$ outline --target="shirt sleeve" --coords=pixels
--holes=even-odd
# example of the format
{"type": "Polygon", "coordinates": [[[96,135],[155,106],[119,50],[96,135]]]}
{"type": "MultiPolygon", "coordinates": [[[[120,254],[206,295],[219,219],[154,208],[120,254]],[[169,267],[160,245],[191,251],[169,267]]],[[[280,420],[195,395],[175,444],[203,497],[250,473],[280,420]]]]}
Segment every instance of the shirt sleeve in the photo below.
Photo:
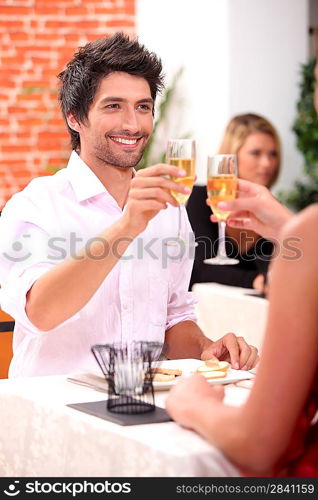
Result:
{"type": "Polygon", "coordinates": [[[168,310],[166,326],[166,331],[178,323],[185,321],[197,321],[195,310],[195,304],[197,301],[193,293],[188,291],[189,283],[193,265],[194,246],[194,235],[191,227],[188,218],[185,208],[181,206],[182,212],[183,237],[187,244],[183,246],[178,245],[175,258],[171,261],[171,279],[169,295],[168,310]]]}
{"type": "MultiPolygon", "coordinates": [[[[49,235],[41,218],[41,214],[34,216],[32,208],[25,199],[13,197],[7,204],[0,217],[0,272],[1,294],[1,308],[9,314],[31,334],[46,333],[38,329],[29,319],[25,310],[27,293],[38,278],[54,267],[57,263],[53,251],[49,251],[48,241],[49,235]]],[[[76,314],[62,324],[75,320],[80,316],[76,314]]]]}

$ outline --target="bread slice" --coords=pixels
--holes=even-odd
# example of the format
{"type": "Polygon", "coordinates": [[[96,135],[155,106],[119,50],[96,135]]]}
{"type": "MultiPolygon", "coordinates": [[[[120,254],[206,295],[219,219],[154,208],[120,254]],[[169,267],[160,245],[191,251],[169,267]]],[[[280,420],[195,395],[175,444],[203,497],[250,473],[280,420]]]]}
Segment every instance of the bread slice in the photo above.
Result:
{"type": "Polygon", "coordinates": [[[217,363],[215,363],[215,360],[209,360],[205,361],[205,363],[206,367],[207,365],[211,369],[219,371],[226,371],[229,369],[230,365],[231,364],[226,361],[217,361],[217,363]],[[212,368],[211,367],[211,362],[213,362],[212,364],[212,368]]]}
{"type": "Polygon", "coordinates": [[[197,372],[201,373],[215,371],[221,371],[225,373],[226,373],[230,365],[228,362],[224,361],[219,361],[211,360],[214,362],[209,365],[205,362],[197,368],[197,372]]]}
{"type": "Polygon", "coordinates": [[[178,376],[182,375],[182,371],[180,369],[174,368],[155,367],[151,369],[152,373],[159,374],[166,374],[171,375],[178,376]]]}
{"type": "Polygon", "coordinates": [[[155,373],[153,377],[153,381],[156,382],[167,382],[175,379],[177,377],[173,374],[155,373]]]}
{"type": "Polygon", "coordinates": [[[206,366],[210,367],[210,370],[218,370],[219,364],[220,362],[216,359],[212,359],[208,360],[205,360],[204,363],[206,366]]]}

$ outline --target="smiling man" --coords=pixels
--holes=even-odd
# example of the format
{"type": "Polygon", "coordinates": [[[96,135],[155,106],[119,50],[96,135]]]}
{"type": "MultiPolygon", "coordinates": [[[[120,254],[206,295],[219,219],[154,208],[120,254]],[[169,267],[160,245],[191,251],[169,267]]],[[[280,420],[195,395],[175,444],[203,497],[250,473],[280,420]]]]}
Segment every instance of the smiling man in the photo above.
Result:
{"type": "MultiPolygon", "coordinates": [[[[90,350],[92,344],[146,340],[168,343],[168,356],[172,358],[192,357],[229,359],[234,367],[250,368],[257,362],[257,350],[239,337],[229,333],[214,343],[205,337],[195,321],[193,296],[187,292],[193,261],[178,250],[168,256],[164,241],[174,235],[177,224],[177,203],[170,193],[171,189],[183,193],[188,192],[186,187],[171,180],[169,176],[181,177],[184,173],[172,165],[158,164],[135,173],[135,169],[151,136],[156,95],[162,87],[161,63],[157,56],[123,34],[117,34],[112,37],[94,41],[79,50],[61,74],[60,104],[70,134],[73,151],[67,167],[52,176],[35,179],[21,192],[13,196],[2,212],[0,233],[7,241],[0,262],[0,279],[2,287],[2,308],[15,318],[14,355],[10,368],[10,376],[48,375],[88,369],[96,364],[90,350]]],[[[190,238],[192,231],[183,209],[184,238],[190,238]]]]}
{"type": "Polygon", "coordinates": [[[75,145],[80,147],[80,156],[86,163],[98,164],[103,168],[107,165],[123,169],[135,166],[139,161],[150,137],[152,131],[153,121],[152,115],[154,106],[154,100],[150,94],[149,84],[144,78],[118,71],[110,74],[101,81],[89,111],[89,121],[80,124],[75,111],[67,112],[66,118],[72,132],[77,131],[81,138],[80,143],[75,145]]]}

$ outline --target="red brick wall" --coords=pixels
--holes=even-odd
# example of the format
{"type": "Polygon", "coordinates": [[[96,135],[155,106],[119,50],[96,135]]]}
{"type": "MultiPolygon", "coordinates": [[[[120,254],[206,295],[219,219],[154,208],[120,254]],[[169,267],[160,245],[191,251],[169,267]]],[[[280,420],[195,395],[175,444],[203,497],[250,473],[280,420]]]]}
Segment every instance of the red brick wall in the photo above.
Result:
{"type": "Polygon", "coordinates": [[[8,198],[25,186],[32,178],[41,175],[47,175],[55,169],[64,166],[70,153],[69,138],[57,102],[57,75],[63,68],[77,48],[92,40],[112,34],[117,31],[124,31],[132,36],[135,32],[135,0],[3,0],[0,6],[0,210],[8,198]]]}

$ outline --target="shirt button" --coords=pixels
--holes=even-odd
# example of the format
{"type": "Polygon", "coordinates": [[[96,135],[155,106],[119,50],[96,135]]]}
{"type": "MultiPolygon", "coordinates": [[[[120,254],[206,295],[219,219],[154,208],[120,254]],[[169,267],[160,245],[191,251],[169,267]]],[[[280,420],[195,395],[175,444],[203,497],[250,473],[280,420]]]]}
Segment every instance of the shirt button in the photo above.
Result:
{"type": "Polygon", "coordinates": [[[128,309],[128,305],[127,304],[123,304],[123,309],[126,310],[128,309]]]}

